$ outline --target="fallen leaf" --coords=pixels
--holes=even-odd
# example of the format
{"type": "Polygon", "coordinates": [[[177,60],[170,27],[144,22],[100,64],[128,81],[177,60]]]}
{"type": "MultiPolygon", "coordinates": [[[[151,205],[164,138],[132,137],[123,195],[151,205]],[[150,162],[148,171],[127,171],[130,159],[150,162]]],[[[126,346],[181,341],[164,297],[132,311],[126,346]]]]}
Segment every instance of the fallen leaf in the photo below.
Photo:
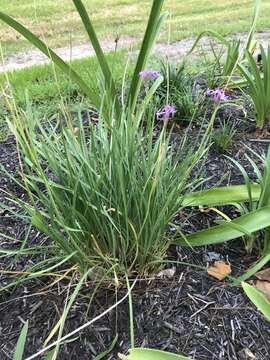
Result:
{"type": "Polygon", "coordinates": [[[263,292],[268,300],[270,301],[270,268],[267,268],[256,273],[255,276],[258,280],[254,281],[253,284],[257,289],[263,292]]]}
{"type": "Polygon", "coordinates": [[[254,285],[256,288],[264,293],[268,301],[270,301],[270,282],[266,281],[265,281],[258,280],[254,282],[254,285]]]}
{"type": "Polygon", "coordinates": [[[270,283],[270,268],[268,268],[263,270],[262,270],[256,273],[255,276],[257,279],[265,281],[269,281],[270,283]]]}
{"type": "Polygon", "coordinates": [[[223,261],[215,261],[213,266],[210,266],[207,271],[209,275],[219,280],[221,280],[225,279],[227,275],[231,274],[231,266],[223,261]]]}

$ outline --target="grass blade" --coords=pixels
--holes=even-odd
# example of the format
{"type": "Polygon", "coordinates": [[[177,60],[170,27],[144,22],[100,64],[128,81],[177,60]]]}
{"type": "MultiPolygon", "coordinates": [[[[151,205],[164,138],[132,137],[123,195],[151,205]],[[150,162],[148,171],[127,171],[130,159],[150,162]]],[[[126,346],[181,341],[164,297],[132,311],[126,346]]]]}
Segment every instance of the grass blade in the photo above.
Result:
{"type": "Polygon", "coordinates": [[[97,321],[116,308],[123,302],[128,298],[129,294],[133,289],[136,283],[136,281],[134,281],[129,291],[119,300],[94,318],[90,320],[76,329],[67,334],[63,337],[52,343],[45,348],[42,349],[36,353],[32,355],[26,359],[24,360],[31,360],[36,358],[43,354],[50,349],[61,343],[71,337],[72,337],[81,331],[97,321]]]}
{"type": "Polygon", "coordinates": [[[28,331],[28,320],[24,325],[21,331],[16,347],[14,355],[13,360],[22,360],[23,358],[23,354],[25,346],[26,339],[28,331]]]}
{"type": "MultiPolygon", "coordinates": [[[[61,339],[64,329],[65,322],[70,310],[70,309],[77,297],[79,292],[81,289],[85,280],[86,280],[88,275],[91,270],[90,270],[84,274],[76,286],[69,300],[65,305],[64,310],[61,317],[50,333],[46,340],[44,344],[44,348],[48,343],[58,330],[59,330],[58,335],[58,340],[61,339]]],[[[54,350],[54,353],[52,359],[52,360],[56,360],[59,350],[61,344],[59,342],[54,350]]]]}
{"type": "Polygon", "coordinates": [[[95,52],[105,79],[106,86],[108,90],[111,94],[111,98],[113,99],[113,103],[115,103],[115,107],[119,117],[120,111],[120,106],[119,102],[117,98],[115,84],[109,67],[101,47],[97,37],[96,33],[92,24],[89,16],[81,0],[72,0],[80,16],[95,52]]]}
{"type": "Polygon", "coordinates": [[[199,34],[190,50],[189,50],[187,55],[188,55],[193,52],[199,42],[204,36],[208,36],[215,39],[221,43],[221,44],[229,46],[229,41],[223,36],[218,33],[218,32],[210,30],[205,30],[199,34]]]}
{"type": "Polygon", "coordinates": [[[252,51],[252,43],[253,37],[255,30],[255,29],[259,15],[260,10],[261,6],[261,0],[255,0],[255,5],[254,9],[253,18],[250,30],[248,36],[246,48],[248,51],[252,51]]]}
{"type": "Polygon", "coordinates": [[[131,83],[129,95],[128,100],[132,110],[136,103],[136,101],[140,85],[140,81],[139,74],[144,68],[151,50],[156,37],[158,31],[161,25],[165,18],[164,16],[160,18],[160,14],[164,1],[165,0],[154,0],[153,2],[149,19],[145,34],[137,61],[135,69],[131,83]]]}

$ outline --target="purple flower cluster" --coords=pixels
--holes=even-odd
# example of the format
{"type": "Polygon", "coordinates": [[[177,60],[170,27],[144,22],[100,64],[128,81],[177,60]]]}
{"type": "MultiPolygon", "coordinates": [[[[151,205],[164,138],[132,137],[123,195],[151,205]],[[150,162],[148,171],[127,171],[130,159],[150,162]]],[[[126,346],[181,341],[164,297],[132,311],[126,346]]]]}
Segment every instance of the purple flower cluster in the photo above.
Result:
{"type": "Polygon", "coordinates": [[[219,103],[219,102],[228,100],[228,95],[227,97],[223,89],[217,88],[215,89],[207,89],[205,93],[205,95],[212,98],[212,99],[215,103],[219,103]]]}
{"type": "Polygon", "coordinates": [[[167,121],[171,118],[173,117],[176,112],[177,111],[175,106],[167,104],[168,105],[166,105],[156,113],[157,117],[158,120],[162,120],[167,121]]]}
{"type": "Polygon", "coordinates": [[[139,73],[140,78],[144,80],[155,80],[161,76],[159,75],[161,75],[159,71],[153,70],[144,70],[139,73]]]}

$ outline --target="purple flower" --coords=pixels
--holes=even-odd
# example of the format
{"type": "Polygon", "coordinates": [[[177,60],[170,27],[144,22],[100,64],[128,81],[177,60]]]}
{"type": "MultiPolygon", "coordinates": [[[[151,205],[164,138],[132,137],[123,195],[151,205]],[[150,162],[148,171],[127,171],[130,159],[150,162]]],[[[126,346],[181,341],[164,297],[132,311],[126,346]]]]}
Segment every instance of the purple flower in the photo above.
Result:
{"type": "Polygon", "coordinates": [[[205,95],[212,98],[212,99],[215,103],[219,103],[219,102],[228,100],[228,95],[227,97],[223,89],[217,88],[215,89],[207,89],[205,93],[205,95]]]}
{"type": "Polygon", "coordinates": [[[161,75],[159,71],[153,70],[144,70],[139,73],[140,78],[142,78],[144,80],[156,80],[161,75]]]}
{"type": "Polygon", "coordinates": [[[167,104],[168,105],[166,105],[156,113],[157,117],[157,119],[167,121],[171,118],[173,117],[176,112],[177,111],[175,106],[167,104]]]}

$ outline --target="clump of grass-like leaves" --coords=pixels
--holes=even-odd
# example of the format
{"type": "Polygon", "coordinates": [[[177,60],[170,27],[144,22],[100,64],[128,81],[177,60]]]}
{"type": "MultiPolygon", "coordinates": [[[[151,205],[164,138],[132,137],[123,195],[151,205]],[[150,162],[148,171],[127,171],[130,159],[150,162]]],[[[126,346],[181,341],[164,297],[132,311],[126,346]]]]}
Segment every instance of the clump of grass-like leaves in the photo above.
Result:
{"type": "Polygon", "coordinates": [[[236,124],[235,122],[231,123],[222,122],[220,128],[214,132],[213,131],[212,137],[213,145],[216,150],[222,153],[227,152],[230,147],[231,147],[233,143],[233,139],[236,132],[236,124]]]}
{"type": "Polygon", "coordinates": [[[185,194],[194,187],[197,180],[190,182],[191,172],[204,151],[201,146],[196,152],[192,148],[183,155],[183,145],[179,150],[179,156],[174,155],[169,143],[169,138],[166,134],[166,127],[153,139],[154,115],[149,115],[147,129],[143,129],[139,122],[128,113],[123,112],[120,122],[116,125],[114,120],[109,124],[100,119],[98,125],[89,124],[84,126],[80,119],[75,127],[69,123],[65,125],[59,124],[48,127],[30,120],[32,115],[27,114],[27,119],[18,118],[13,129],[19,142],[25,167],[23,176],[30,202],[22,204],[31,218],[32,224],[45,233],[58,245],[59,251],[67,255],[75,254],[71,257],[83,272],[90,268],[115,269],[116,272],[137,271],[141,273],[153,270],[159,260],[163,258],[170,242],[165,240],[165,234],[168,224],[181,209],[185,194]]]}
{"type": "Polygon", "coordinates": [[[195,113],[199,111],[199,100],[197,95],[194,91],[194,86],[195,82],[191,75],[188,74],[185,63],[180,64],[179,66],[175,64],[163,61],[162,60],[160,68],[160,72],[164,80],[162,84],[157,91],[156,95],[159,102],[164,103],[168,102],[174,104],[177,109],[176,120],[187,122],[191,121],[195,113]]]}
{"type": "Polygon", "coordinates": [[[246,50],[246,55],[248,63],[248,68],[246,65],[242,65],[239,67],[242,74],[246,80],[248,85],[248,92],[254,105],[255,110],[256,114],[256,124],[258,128],[262,129],[266,123],[270,121],[270,47],[265,51],[262,45],[260,48],[262,60],[262,64],[261,69],[256,63],[251,53],[246,50]]]}

